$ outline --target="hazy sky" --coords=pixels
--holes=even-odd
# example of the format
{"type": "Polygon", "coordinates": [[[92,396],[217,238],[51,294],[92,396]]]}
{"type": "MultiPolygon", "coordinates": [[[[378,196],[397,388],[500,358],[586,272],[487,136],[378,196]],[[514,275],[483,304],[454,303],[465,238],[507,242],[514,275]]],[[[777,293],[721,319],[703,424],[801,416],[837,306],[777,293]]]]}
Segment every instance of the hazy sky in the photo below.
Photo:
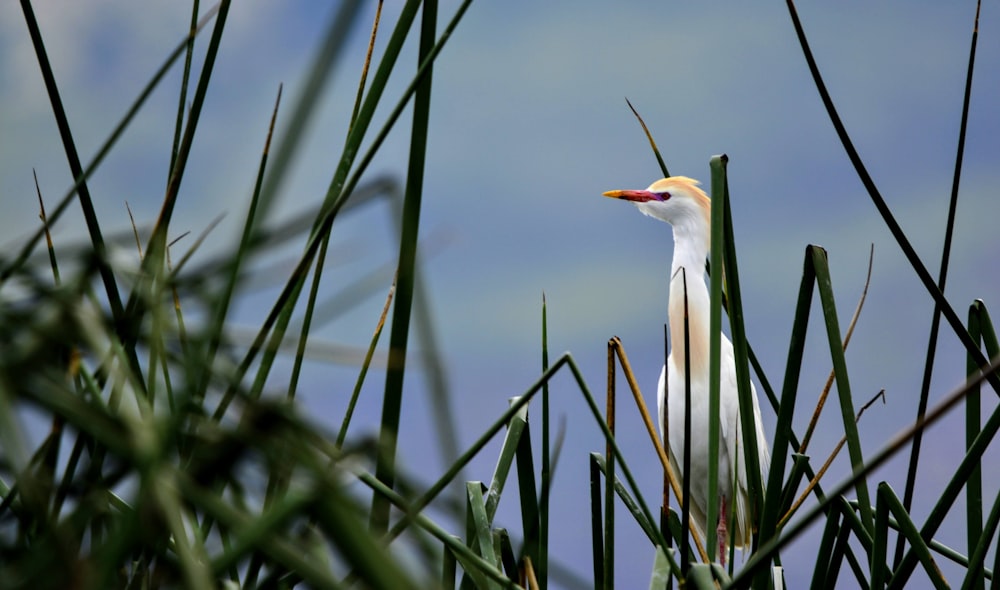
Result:
{"type": "MultiPolygon", "coordinates": [[[[425,284],[465,446],[540,373],[541,293],[547,296],[551,351],[571,351],[596,395],[604,390],[606,340],[620,335],[650,402],[659,370],[671,241],[669,228],[599,194],[611,188],[644,188],[661,173],[624,98],[641,110],[672,172],[707,180],[710,155],[727,152],[748,335],[773,384],[780,385],[806,244],[826,246],[843,327],[861,293],[869,247],[876,247],[870,295],[848,352],[851,386],[858,406],[884,387],[888,403],[873,407],[860,424],[863,447],[871,455],[914,417],[933,306],[856,178],[825,114],[781,3],[590,2],[502,3],[474,2],[435,66],[422,221],[425,284]]],[[[839,112],[883,195],[931,273],[938,274],[975,4],[846,2],[798,9],[839,112]]],[[[172,228],[201,234],[216,216],[226,214],[199,256],[203,260],[232,243],[242,222],[278,84],[285,83],[281,127],[334,11],[326,2],[234,2],[172,228]]],[[[189,6],[165,0],[135,3],[90,0],[36,4],[40,24],[81,156],[89,159],[187,28],[189,6]]],[[[32,167],[49,204],[61,197],[72,182],[19,6],[0,3],[0,241],[8,251],[38,224],[32,167]]],[[[1000,298],[996,190],[1000,183],[1000,109],[1000,38],[995,7],[987,4],[983,15],[947,297],[961,317],[974,297],[996,310],[1000,298]]],[[[180,77],[175,67],[89,184],[105,231],[128,229],[127,200],[140,225],[154,222],[164,190],[180,77]]],[[[374,9],[364,8],[279,199],[279,218],[318,205],[327,188],[343,139],[374,9]]],[[[565,377],[554,386],[554,412],[566,422],[566,437],[556,479],[552,555],[586,578],[590,573],[586,456],[604,445],[574,385],[565,377]]],[[[372,268],[393,263],[391,208],[376,205],[338,219],[326,281],[331,295],[372,268]]],[[[434,472],[439,465],[425,383],[412,371],[407,378],[401,461],[414,472],[434,472]]],[[[962,423],[958,416],[928,432],[915,516],[920,522],[960,455],[962,423]]],[[[300,395],[309,412],[325,423],[337,424],[357,369],[324,362],[309,364],[300,395]]],[[[388,276],[368,299],[315,331],[317,341],[360,347],[367,344],[388,285],[388,276]]],[[[621,401],[621,440],[650,502],[658,497],[659,467],[629,402],[621,401]]],[[[638,528],[622,519],[617,573],[621,587],[646,587],[652,554],[638,528]]],[[[809,340],[795,427],[803,430],[829,367],[825,336],[816,330],[809,340]]],[[[964,378],[964,353],[945,327],[933,384],[932,404],[964,378]]],[[[405,115],[370,170],[403,181],[409,124],[405,115]]],[[[241,301],[236,320],[249,328],[263,316],[285,275],[273,266],[269,284],[241,301]]],[[[812,531],[784,555],[792,588],[807,584],[818,531],[812,531]]],[[[381,375],[371,375],[358,418],[357,434],[373,432],[380,414],[381,375]]],[[[842,434],[838,408],[827,408],[811,453],[819,464],[842,434]]],[[[390,107],[408,81],[416,56],[412,39],[386,94],[390,107]]],[[[86,235],[76,206],[55,230],[57,243],[86,235]]],[[[465,475],[488,481],[498,446],[491,446],[465,475]]],[[[902,457],[876,474],[903,494],[902,457]]],[[[942,529],[941,540],[963,551],[964,530],[958,525],[942,529]]],[[[379,57],[399,7],[386,3],[379,57]]],[[[841,458],[828,476],[828,486],[845,475],[848,462],[841,458]]],[[[271,258],[286,261],[302,249],[299,241],[271,258]]],[[[514,511],[500,511],[504,526],[520,529],[514,511]]],[[[440,8],[442,26],[457,7],[451,0],[440,8]]],[[[774,426],[774,412],[763,403],[765,425],[774,426]]],[[[998,489],[994,474],[986,497],[998,489]]]]}

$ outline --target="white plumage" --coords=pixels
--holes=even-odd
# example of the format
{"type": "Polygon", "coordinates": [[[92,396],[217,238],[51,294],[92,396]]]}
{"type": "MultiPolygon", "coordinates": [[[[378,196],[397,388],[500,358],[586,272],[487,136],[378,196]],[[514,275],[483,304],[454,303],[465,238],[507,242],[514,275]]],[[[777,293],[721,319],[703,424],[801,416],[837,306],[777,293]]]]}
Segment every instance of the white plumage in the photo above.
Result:
{"type": "MultiPolygon", "coordinates": [[[[684,282],[680,269],[685,269],[688,307],[691,401],[691,447],[690,500],[692,521],[703,539],[707,524],[709,371],[709,294],[704,278],[705,261],[710,247],[710,200],[693,179],[676,176],[659,180],[644,190],[618,190],[606,192],[605,196],[631,201],[644,214],[669,223],[673,227],[674,243],[668,310],[671,350],[659,380],[658,395],[661,430],[665,406],[669,407],[668,444],[669,459],[675,472],[681,474],[684,439],[685,390],[684,307],[684,282]]],[[[720,454],[719,459],[720,529],[725,526],[728,533],[719,539],[723,557],[727,540],[742,550],[750,545],[753,528],[752,514],[742,440],[733,346],[728,338],[722,333],[720,354],[720,454]],[[731,502],[735,502],[735,519],[727,525],[724,519],[731,502]]],[[[767,441],[763,431],[756,390],[751,386],[762,482],[766,480],[769,458],[767,441]]]]}

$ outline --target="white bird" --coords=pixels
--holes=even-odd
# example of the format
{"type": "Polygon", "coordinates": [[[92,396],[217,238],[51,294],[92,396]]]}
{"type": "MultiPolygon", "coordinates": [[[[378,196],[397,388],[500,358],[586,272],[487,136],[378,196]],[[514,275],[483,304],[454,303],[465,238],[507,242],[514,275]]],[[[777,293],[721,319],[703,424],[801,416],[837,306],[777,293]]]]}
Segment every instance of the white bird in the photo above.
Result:
{"type": "MultiPolygon", "coordinates": [[[[685,385],[684,310],[684,283],[680,269],[685,269],[688,306],[691,399],[690,500],[691,518],[700,536],[704,538],[708,497],[708,457],[710,299],[704,276],[705,263],[710,247],[710,200],[694,179],[675,176],[656,181],[644,190],[617,190],[605,192],[604,196],[630,201],[644,214],[668,223],[673,227],[674,247],[670,278],[668,313],[671,350],[658,382],[658,400],[661,435],[663,430],[665,408],[669,407],[668,441],[669,457],[674,472],[680,474],[684,445],[685,385]]],[[[749,548],[753,527],[742,434],[733,347],[726,335],[721,333],[720,376],[720,454],[718,463],[719,521],[717,526],[721,560],[724,565],[727,540],[740,549],[749,548]],[[731,502],[735,502],[735,520],[727,527],[726,519],[731,502]]],[[[762,482],[766,481],[769,459],[768,445],[763,430],[756,392],[751,382],[752,398],[762,482]]]]}

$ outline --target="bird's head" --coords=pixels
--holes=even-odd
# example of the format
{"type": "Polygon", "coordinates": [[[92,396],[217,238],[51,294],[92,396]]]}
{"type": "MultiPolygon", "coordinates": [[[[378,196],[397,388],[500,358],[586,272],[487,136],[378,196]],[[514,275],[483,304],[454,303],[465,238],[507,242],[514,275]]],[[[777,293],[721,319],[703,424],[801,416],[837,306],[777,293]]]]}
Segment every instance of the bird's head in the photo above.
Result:
{"type": "Polygon", "coordinates": [[[707,238],[710,226],[710,200],[704,191],[700,189],[698,181],[682,176],[674,176],[658,180],[643,190],[614,190],[603,193],[603,196],[630,201],[644,214],[671,224],[675,230],[682,229],[695,234],[703,233],[707,238]]]}

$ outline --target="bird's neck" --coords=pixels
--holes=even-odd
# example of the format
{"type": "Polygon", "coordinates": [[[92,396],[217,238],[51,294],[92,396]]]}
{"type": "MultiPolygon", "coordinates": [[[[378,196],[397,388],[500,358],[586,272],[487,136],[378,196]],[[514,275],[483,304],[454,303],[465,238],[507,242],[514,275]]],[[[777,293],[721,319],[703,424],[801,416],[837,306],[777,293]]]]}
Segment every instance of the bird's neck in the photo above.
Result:
{"type": "Polygon", "coordinates": [[[709,294],[704,279],[705,262],[708,252],[708,244],[702,240],[695,239],[682,228],[674,227],[675,242],[670,283],[670,295],[668,309],[671,349],[675,369],[683,374],[685,367],[685,357],[690,356],[690,365],[692,380],[703,375],[707,377],[709,344],[709,294]],[[685,292],[687,301],[688,335],[690,355],[684,345],[685,292]]]}

